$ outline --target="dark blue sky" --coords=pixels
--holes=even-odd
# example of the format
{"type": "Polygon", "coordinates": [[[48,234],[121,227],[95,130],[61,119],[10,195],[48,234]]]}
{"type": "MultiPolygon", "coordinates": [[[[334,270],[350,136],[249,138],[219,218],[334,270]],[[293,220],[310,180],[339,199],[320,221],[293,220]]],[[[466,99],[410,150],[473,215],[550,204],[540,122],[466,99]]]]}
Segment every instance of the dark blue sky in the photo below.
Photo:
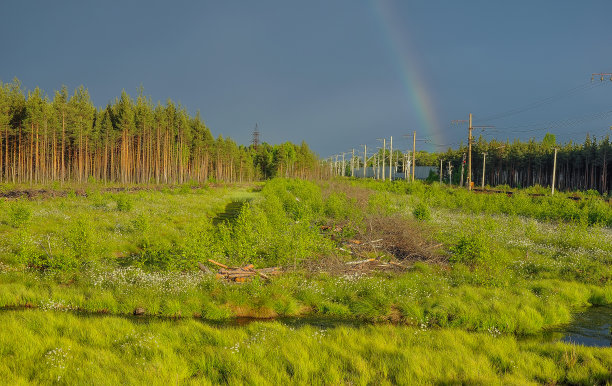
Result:
{"type": "MultiPolygon", "coordinates": [[[[351,0],[271,1],[262,0],[237,2],[159,1],[90,2],[84,1],[3,1],[0,5],[2,46],[0,80],[7,82],[17,76],[28,90],[38,85],[50,95],[64,83],[71,89],[82,84],[88,89],[96,106],[102,106],[125,90],[133,96],[141,83],[154,101],[170,99],[182,103],[192,114],[199,110],[214,135],[225,135],[248,145],[254,125],[258,121],[263,140],[272,143],[305,140],[323,157],[366,144],[377,146],[376,138],[394,136],[394,147],[404,149],[412,145],[401,136],[417,131],[417,136],[438,144],[457,143],[466,137],[465,126],[451,126],[452,119],[467,119],[468,113],[474,113],[474,124],[493,124],[497,128],[484,133],[490,138],[542,138],[546,131],[554,132],[560,142],[572,139],[582,142],[587,131],[599,136],[608,132],[612,122],[612,81],[589,83],[592,72],[612,72],[612,3],[608,1],[369,1],[351,0]],[[495,120],[484,119],[516,108],[515,114],[495,120]]],[[[433,145],[420,142],[419,146],[433,151],[433,145]]]]}

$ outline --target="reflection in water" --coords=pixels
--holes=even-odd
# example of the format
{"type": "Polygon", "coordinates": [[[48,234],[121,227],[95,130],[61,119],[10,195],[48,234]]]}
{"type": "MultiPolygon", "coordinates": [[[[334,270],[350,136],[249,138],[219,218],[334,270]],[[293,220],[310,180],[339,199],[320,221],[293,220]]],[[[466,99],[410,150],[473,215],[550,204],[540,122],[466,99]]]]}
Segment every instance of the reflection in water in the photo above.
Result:
{"type": "MultiPolygon", "coordinates": [[[[612,347],[612,305],[608,306],[597,306],[587,308],[584,312],[575,314],[572,323],[535,335],[519,337],[522,341],[539,341],[550,342],[561,341],[567,343],[596,347],[612,347]]],[[[330,329],[339,327],[356,328],[377,324],[363,320],[339,319],[320,317],[291,317],[268,319],[262,319],[243,317],[224,320],[211,320],[194,318],[202,323],[219,328],[242,328],[254,322],[277,322],[289,327],[296,328],[308,326],[323,329],[330,329]]],[[[118,317],[125,318],[137,323],[148,323],[163,320],[172,320],[179,322],[184,319],[178,318],[144,315],[140,316],[124,315],[110,315],[77,311],[70,312],[85,317],[99,318],[110,317],[118,317]]],[[[35,309],[20,307],[0,307],[0,312],[22,311],[41,312],[35,309]]]]}
{"type": "Polygon", "coordinates": [[[590,307],[583,312],[575,315],[573,322],[558,331],[565,333],[560,341],[588,346],[603,347],[608,347],[612,345],[612,337],[610,329],[612,325],[612,306],[602,306],[600,307],[590,307]]]}

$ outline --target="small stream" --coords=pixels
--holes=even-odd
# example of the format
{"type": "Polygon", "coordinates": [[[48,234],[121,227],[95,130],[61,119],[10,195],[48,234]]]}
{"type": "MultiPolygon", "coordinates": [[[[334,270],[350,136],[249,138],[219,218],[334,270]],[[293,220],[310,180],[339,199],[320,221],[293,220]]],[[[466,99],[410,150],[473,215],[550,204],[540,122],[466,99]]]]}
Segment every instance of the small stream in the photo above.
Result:
{"type": "MultiPolygon", "coordinates": [[[[587,308],[583,311],[575,314],[571,323],[553,328],[539,334],[524,337],[523,339],[528,341],[551,342],[561,341],[566,343],[594,347],[612,347],[612,305],[606,306],[595,306],[587,308]]],[[[289,327],[296,328],[309,326],[321,329],[327,329],[341,327],[357,328],[368,325],[377,325],[375,323],[362,320],[348,319],[340,319],[320,317],[285,317],[269,319],[263,319],[244,317],[239,317],[226,320],[219,320],[195,319],[202,323],[219,328],[237,328],[244,327],[254,322],[277,322],[289,327]]],[[[111,316],[125,318],[137,323],[147,323],[165,320],[178,320],[170,317],[150,316],[112,315],[90,313],[79,311],[67,311],[85,317],[102,318],[111,316]]],[[[39,310],[35,308],[17,307],[13,308],[0,308],[0,312],[5,312],[29,310],[34,311],[39,310]]]]}
{"type": "Polygon", "coordinates": [[[608,347],[612,346],[612,336],[610,328],[612,327],[612,306],[593,306],[580,313],[574,314],[574,319],[571,323],[555,330],[564,335],[560,340],[564,342],[569,343],[595,347],[608,347]]]}

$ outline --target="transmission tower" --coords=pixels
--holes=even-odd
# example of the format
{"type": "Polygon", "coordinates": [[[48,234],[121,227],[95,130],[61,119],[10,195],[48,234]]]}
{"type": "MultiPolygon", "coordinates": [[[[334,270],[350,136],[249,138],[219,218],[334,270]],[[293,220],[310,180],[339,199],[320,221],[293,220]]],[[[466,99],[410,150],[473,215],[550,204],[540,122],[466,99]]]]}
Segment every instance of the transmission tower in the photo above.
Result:
{"type": "Polygon", "coordinates": [[[252,135],[252,144],[255,150],[257,150],[260,143],[260,133],[258,129],[258,125],[256,122],[252,135]]]}

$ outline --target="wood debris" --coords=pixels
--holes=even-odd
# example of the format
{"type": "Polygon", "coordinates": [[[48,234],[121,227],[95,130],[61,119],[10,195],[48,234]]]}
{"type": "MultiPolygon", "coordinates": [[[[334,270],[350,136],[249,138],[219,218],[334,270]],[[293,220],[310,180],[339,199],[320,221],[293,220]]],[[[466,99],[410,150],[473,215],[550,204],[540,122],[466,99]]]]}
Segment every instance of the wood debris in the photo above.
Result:
{"type": "Polygon", "coordinates": [[[246,282],[251,280],[256,276],[258,276],[265,280],[270,280],[270,276],[280,274],[278,267],[272,267],[259,269],[255,269],[253,264],[249,264],[241,267],[230,267],[210,259],[207,261],[222,268],[216,274],[217,279],[223,279],[236,282],[246,282]]]}
{"type": "Polygon", "coordinates": [[[377,258],[370,258],[361,260],[345,262],[344,265],[346,268],[342,271],[346,274],[356,273],[363,274],[371,273],[376,271],[391,272],[397,272],[400,267],[402,271],[410,268],[409,266],[393,261],[382,261],[377,258]]]}

